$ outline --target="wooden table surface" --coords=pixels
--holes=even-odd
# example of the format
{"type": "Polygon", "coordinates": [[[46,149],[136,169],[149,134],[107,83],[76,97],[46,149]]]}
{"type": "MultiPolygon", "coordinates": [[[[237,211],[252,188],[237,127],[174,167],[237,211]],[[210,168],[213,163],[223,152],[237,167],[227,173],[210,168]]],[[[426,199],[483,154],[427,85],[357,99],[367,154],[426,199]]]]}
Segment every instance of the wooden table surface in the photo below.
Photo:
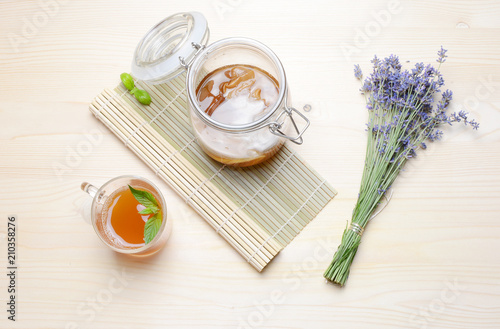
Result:
{"type": "Polygon", "coordinates": [[[5,1],[0,2],[0,259],[1,328],[452,328],[500,328],[500,34],[500,1],[379,1],[265,1],[261,0],[159,1],[5,1]],[[201,11],[209,22],[212,42],[226,37],[243,36],[260,40],[276,52],[285,66],[295,107],[311,104],[311,127],[297,151],[340,192],[337,196],[261,274],[254,270],[187,205],[88,111],[89,102],[103,89],[117,85],[121,72],[129,71],[133,50],[144,33],[158,21],[174,12],[201,11]],[[325,283],[322,274],[328,265],[356,201],[364,161],[366,111],[352,65],[358,63],[368,72],[373,54],[383,57],[395,52],[403,61],[433,63],[440,45],[448,49],[449,59],[442,68],[448,86],[454,93],[453,110],[468,110],[482,124],[477,132],[457,126],[445,130],[445,140],[433,144],[409,164],[397,180],[392,201],[368,227],[344,289],[325,283]],[[122,174],[136,174],[153,180],[165,195],[175,229],[162,252],[150,258],[136,259],[116,254],[101,243],[86,220],[90,198],[80,190],[80,182],[88,181],[97,185],[122,174]],[[16,322],[8,320],[7,216],[17,214],[16,322]]]}

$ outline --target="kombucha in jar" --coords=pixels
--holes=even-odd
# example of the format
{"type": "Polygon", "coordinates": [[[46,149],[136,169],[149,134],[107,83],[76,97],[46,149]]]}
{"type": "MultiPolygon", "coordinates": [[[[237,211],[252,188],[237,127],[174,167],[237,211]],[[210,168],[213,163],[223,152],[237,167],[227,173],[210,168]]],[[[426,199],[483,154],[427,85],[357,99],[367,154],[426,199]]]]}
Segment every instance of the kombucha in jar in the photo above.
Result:
{"type": "MultiPolygon", "coordinates": [[[[279,85],[276,79],[269,73],[257,67],[249,65],[229,65],[217,69],[207,74],[199,84],[196,91],[197,100],[202,110],[214,120],[220,123],[235,126],[243,125],[252,123],[267,115],[279,99],[279,85]]],[[[232,166],[243,167],[257,164],[266,160],[274,155],[282,145],[284,140],[270,133],[268,129],[261,129],[250,133],[229,135],[219,130],[211,128],[200,121],[195,121],[194,123],[200,145],[209,156],[222,163],[232,166]]]]}

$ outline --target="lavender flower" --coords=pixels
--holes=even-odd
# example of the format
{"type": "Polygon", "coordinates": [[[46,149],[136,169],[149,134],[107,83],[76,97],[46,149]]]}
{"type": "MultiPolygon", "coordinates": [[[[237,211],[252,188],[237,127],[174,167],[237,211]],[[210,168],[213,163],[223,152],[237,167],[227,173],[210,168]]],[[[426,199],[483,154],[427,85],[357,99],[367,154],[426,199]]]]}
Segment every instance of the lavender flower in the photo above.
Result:
{"type": "Polygon", "coordinates": [[[362,70],[361,69],[359,65],[357,63],[354,67],[354,74],[357,79],[361,80],[363,76],[362,70]]]}
{"type": "MultiPolygon", "coordinates": [[[[364,80],[360,90],[366,96],[369,119],[367,124],[368,138],[365,165],[357,203],[353,213],[352,223],[364,228],[375,209],[404,166],[407,161],[417,156],[417,150],[425,150],[427,146],[424,141],[436,141],[442,139],[443,131],[439,129],[441,125],[459,123],[478,129],[479,123],[469,118],[469,114],[463,110],[450,115],[446,113],[454,94],[449,90],[441,91],[445,82],[439,68],[447,57],[445,48],[441,47],[438,54],[439,67],[418,63],[410,70],[403,69],[398,56],[392,55],[382,60],[375,56],[372,61],[373,70],[364,80]]],[[[362,237],[352,229],[345,229],[341,244],[324,276],[329,280],[343,285],[347,279],[349,269],[362,237]]],[[[360,66],[355,64],[354,74],[357,79],[362,80],[363,76],[360,66]]]]}
{"type": "Polygon", "coordinates": [[[452,113],[449,119],[450,124],[453,122],[462,122],[462,120],[465,126],[470,125],[476,131],[479,127],[479,123],[474,120],[475,119],[470,120],[468,117],[468,112],[462,110],[457,113],[452,113]]]}
{"type": "Polygon", "coordinates": [[[445,50],[441,45],[441,49],[437,52],[438,56],[437,62],[442,63],[444,63],[445,62],[447,57],[449,57],[446,54],[447,50],[445,50]]]}

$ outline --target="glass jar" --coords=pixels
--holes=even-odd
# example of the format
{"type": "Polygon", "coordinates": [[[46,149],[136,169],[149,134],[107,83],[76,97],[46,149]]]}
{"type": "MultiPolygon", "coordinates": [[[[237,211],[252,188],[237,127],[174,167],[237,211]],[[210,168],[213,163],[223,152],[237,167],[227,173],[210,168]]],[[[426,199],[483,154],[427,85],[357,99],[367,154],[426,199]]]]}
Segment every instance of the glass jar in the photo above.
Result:
{"type": "Polygon", "coordinates": [[[132,66],[132,74],[137,78],[153,84],[163,83],[177,76],[187,70],[186,86],[191,126],[199,145],[211,158],[228,165],[242,167],[258,164],[272,157],[288,139],[297,144],[303,143],[302,135],[309,125],[309,119],[290,105],[290,97],[284,69],[280,61],[273,51],[260,42],[247,38],[226,38],[207,46],[209,32],[206,20],[201,13],[191,12],[172,15],[153,27],[143,38],[136,49],[132,66]],[[203,110],[197,96],[198,87],[207,74],[221,68],[233,66],[242,65],[258,68],[271,76],[277,83],[278,92],[276,101],[268,106],[264,114],[242,124],[228,124],[215,119],[203,110]],[[298,116],[303,122],[300,129],[294,119],[298,116]]]}

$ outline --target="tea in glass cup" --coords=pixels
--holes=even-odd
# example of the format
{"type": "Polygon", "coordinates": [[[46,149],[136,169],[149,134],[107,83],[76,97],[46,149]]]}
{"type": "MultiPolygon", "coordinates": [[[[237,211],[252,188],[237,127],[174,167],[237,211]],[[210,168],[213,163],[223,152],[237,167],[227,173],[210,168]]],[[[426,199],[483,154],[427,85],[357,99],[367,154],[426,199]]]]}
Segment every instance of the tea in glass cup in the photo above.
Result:
{"type": "Polygon", "coordinates": [[[146,179],[136,176],[122,176],[112,179],[99,188],[85,182],[80,187],[93,198],[91,209],[91,221],[95,231],[101,240],[109,247],[115,251],[122,253],[140,256],[150,255],[157,252],[166,243],[171,231],[171,221],[167,217],[166,203],[158,188],[146,179]]]}

